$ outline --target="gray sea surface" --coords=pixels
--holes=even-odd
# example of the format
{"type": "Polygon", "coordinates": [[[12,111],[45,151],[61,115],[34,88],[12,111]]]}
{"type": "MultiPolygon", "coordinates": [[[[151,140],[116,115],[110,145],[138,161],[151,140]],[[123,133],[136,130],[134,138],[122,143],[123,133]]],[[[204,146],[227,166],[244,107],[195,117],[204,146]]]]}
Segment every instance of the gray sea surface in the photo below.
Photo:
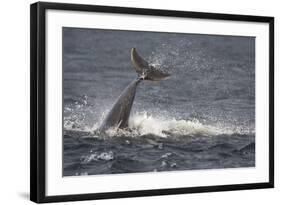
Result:
{"type": "Polygon", "coordinates": [[[63,97],[64,105],[63,168],[63,176],[165,171],[251,167],[255,167],[255,37],[169,33],[72,28],[64,27],[62,32],[63,38],[63,97]],[[169,79],[162,81],[142,81],[138,87],[129,122],[129,129],[121,130],[112,129],[107,136],[101,136],[96,131],[115,101],[127,85],[137,76],[130,59],[130,51],[133,46],[151,64],[171,74],[169,79]]]}

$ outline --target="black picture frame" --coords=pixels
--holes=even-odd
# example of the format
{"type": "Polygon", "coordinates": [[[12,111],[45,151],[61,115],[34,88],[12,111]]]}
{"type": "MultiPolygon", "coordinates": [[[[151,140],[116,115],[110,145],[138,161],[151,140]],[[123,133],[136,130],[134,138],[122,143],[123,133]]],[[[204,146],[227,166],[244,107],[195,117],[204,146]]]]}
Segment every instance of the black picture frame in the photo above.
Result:
{"type": "Polygon", "coordinates": [[[85,200],[91,200],[117,198],[161,195],[180,194],[204,192],[239,190],[251,189],[270,188],[274,188],[274,18],[272,17],[210,13],[164,10],[116,7],[89,5],[75,4],[55,3],[39,2],[31,5],[30,10],[30,200],[39,203],[85,200]],[[45,65],[46,61],[45,57],[46,17],[46,9],[74,11],[96,12],[107,13],[117,13],[135,15],[165,16],[174,17],[204,19],[226,20],[233,21],[262,22],[269,24],[269,117],[269,181],[258,183],[240,184],[236,185],[232,184],[227,185],[180,188],[172,188],[168,189],[128,191],[101,193],[95,193],[53,196],[46,196],[46,168],[45,161],[46,155],[45,151],[46,139],[46,129],[45,125],[46,109],[46,95],[45,91],[46,87],[45,75],[46,71],[45,65]]]}

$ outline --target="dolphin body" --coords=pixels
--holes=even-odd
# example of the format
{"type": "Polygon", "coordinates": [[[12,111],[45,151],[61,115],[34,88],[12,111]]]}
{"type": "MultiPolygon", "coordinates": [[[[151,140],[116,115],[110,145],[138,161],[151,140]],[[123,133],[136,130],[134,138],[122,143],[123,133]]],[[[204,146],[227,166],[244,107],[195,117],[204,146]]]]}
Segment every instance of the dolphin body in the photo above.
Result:
{"type": "Polygon", "coordinates": [[[140,56],[137,52],[135,48],[131,48],[131,60],[134,67],[138,75],[137,78],[132,81],[123,91],[116,101],[112,108],[107,115],[105,119],[98,130],[102,133],[105,133],[108,129],[113,128],[124,128],[128,127],[128,123],[131,110],[135,96],[137,85],[141,82],[145,80],[156,81],[163,80],[170,76],[170,74],[164,72],[158,69],[151,65],[140,56]]]}

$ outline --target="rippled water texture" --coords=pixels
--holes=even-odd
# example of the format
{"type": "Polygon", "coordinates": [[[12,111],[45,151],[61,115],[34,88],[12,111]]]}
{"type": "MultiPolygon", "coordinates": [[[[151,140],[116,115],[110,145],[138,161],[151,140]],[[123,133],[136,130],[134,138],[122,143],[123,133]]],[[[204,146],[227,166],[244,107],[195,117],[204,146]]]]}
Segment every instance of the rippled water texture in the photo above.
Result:
{"type": "Polygon", "coordinates": [[[63,83],[64,101],[63,176],[102,174],[206,169],[255,167],[255,37],[247,37],[164,33],[103,30],[93,29],[63,28],[63,71],[64,79],[63,83]],[[152,64],[172,74],[168,80],[156,82],[148,81],[141,82],[138,87],[129,122],[129,128],[123,130],[111,129],[104,135],[98,134],[97,129],[117,98],[125,87],[137,76],[130,61],[130,50],[134,46],[140,54],[152,64]]]}

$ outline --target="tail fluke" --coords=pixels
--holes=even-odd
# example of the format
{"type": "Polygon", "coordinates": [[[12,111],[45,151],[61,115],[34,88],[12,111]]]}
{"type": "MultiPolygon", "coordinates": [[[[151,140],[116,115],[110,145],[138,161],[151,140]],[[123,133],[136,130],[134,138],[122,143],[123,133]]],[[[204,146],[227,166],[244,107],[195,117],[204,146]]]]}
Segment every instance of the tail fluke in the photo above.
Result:
{"type": "Polygon", "coordinates": [[[154,81],[163,80],[169,77],[171,75],[169,74],[164,72],[159,69],[158,69],[151,65],[140,56],[137,52],[135,48],[132,48],[131,51],[131,60],[137,73],[139,74],[139,77],[145,80],[150,80],[154,81]]]}

